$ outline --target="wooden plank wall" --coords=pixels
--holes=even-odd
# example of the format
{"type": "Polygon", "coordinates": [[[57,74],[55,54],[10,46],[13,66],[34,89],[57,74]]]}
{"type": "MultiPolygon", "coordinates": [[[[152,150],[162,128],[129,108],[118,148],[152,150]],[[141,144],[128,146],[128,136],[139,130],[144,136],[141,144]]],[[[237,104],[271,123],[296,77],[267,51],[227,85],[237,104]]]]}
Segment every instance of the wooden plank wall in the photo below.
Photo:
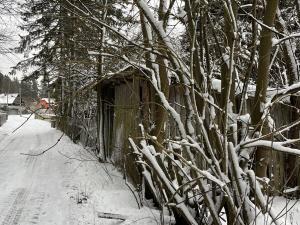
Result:
{"type": "MultiPolygon", "coordinates": [[[[121,170],[126,164],[126,170],[133,182],[137,184],[139,181],[139,176],[132,157],[131,150],[129,146],[128,137],[132,137],[135,138],[140,136],[139,122],[149,126],[144,122],[152,116],[147,112],[151,111],[151,98],[154,98],[151,94],[150,87],[145,81],[135,77],[132,81],[119,82],[114,88],[115,100],[113,108],[113,123],[112,127],[106,127],[111,134],[111,138],[109,150],[109,157],[121,170]],[[148,102],[141,102],[147,100],[148,102]]],[[[272,151],[272,161],[269,173],[271,177],[271,184],[278,190],[282,190],[286,185],[286,180],[289,175],[286,166],[288,163],[286,154],[276,152],[272,151]]],[[[279,127],[291,123],[292,108],[284,104],[276,104],[271,112],[274,118],[273,118],[278,128],[279,127]]],[[[182,92],[180,86],[173,85],[170,89],[170,103],[181,115],[184,121],[185,114],[183,105],[182,92]]],[[[90,123],[90,127],[88,131],[82,132],[81,142],[88,143],[88,145],[94,145],[97,131],[96,130],[96,121],[90,123]]],[[[168,136],[173,138],[179,135],[174,121],[170,118],[168,125],[168,136]]],[[[247,102],[248,108],[248,112],[251,113],[251,109],[254,104],[253,99],[250,97],[247,102]]]]}
{"type": "Polygon", "coordinates": [[[124,164],[127,173],[134,183],[139,183],[139,177],[138,172],[134,163],[134,159],[132,154],[132,151],[129,145],[128,137],[136,138],[140,134],[139,130],[140,116],[140,99],[139,92],[140,84],[139,79],[134,79],[133,82],[126,82],[119,85],[115,88],[114,120],[113,131],[111,159],[119,168],[124,169],[124,164]]]}
{"type": "MultiPolygon", "coordinates": [[[[300,185],[300,158],[293,155],[290,155],[274,151],[271,150],[271,163],[269,169],[270,183],[270,187],[274,187],[274,189],[281,191],[288,187],[292,187],[300,185]]],[[[300,96],[294,96],[294,102],[289,102],[289,99],[285,99],[283,103],[275,103],[271,111],[271,114],[274,121],[277,129],[285,125],[292,123],[297,119],[299,119],[300,103],[300,96]],[[290,106],[291,103],[293,107],[290,106]]],[[[180,86],[173,86],[170,90],[170,103],[181,115],[184,122],[184,111],[182,95],[180,90],[180,86]]],[[[300,126],[296,126],[295,128],[285,132],[284,135],[289,138],[300,138],[300,126]]],[[[177,134],[177,129],[174,121],[170,118],[169,125],[169,136],[174,138],[177,134]]],[[[247,100],[247,110],[250,115],[252,110],[255,103],[253,97],[249,96],[247,100]]],[[[220,102],[220,93],[214,93],[215,103],[220,102]]],[[[294,149],[298,147],[300,152],[300,143],[293,145],[294,149]]],[[[216,109],[217,117],[220,117],[220,115],[216,109]]]]}

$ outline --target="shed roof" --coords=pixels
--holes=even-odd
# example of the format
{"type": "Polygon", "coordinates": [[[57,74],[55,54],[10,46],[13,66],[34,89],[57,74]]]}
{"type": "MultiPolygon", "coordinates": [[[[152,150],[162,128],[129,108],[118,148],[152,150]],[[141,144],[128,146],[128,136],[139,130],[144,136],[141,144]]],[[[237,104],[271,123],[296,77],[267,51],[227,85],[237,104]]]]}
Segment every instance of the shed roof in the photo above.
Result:
{"type": "Polygon", "coordinates": [[[115,72],[107,74],[108,75],[102,78],[104,79],[100,82],[103,84],[118,83],[123,82],[126,80],[130,80],[134,78],[135,77],[143,77],[142,74],[147,74],[147,72],[145,68],[143,67],[137,67],[130,65],[129,66],[125,66],[125,67],[115,72]]]}
{"type": "MultiPolygon", "coordinates": [[[[122,82],[133,80],[134,78],[147,79],[146,77],[148,76],[148,78],[152,75],[149,69],[145,65],[141,64],[138,65],[128,65],[115,72],[109,73],[104,77],[103,78],[100,83],[104,85],[110,84],[114,84],[124,83],[122,82]]],[[[178,76],[177,75],[174,71],[170,71],[168,79],[169,79],[169,84],[171,85],[178,84],[179,80],[178,76]]]]}

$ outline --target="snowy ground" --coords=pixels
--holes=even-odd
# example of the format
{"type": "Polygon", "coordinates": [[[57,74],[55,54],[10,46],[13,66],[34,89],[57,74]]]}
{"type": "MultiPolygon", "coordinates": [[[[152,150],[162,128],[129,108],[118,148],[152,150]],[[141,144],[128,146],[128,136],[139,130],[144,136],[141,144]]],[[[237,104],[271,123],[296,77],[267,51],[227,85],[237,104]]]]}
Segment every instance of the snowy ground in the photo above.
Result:
{"type": "MultiPolygon", "coordinates": [[[[9,116],[8,121],[0,129],[0,225],[27,225],[31,224],[50,225],[82,225],[86,224],[99,225],[111,225],[115,224],[126,225],[144,224],[149,225],[160,224],[160,215],[158,211],[145,207],[139,209],[132,193],[124,183],[122,176],[112,165],[98,163],[95,158],[80,146],[73,143],[69,138],[64,136],[56,146],[44,154],[37,157],[22,155],[22,153],[34,154],[39,153],[56,143],[61,136],[61,132],[50,127],[49,122],[31,119],[14,133],[11,132],[25,121],[27,117],[9,116]],[[120,220],[99,218],[98,214],[109,216],[109,213],[121,215],[125,220],[120,220]]],[[[300,225],[300,202],[286,199],[282,197],[278,197],[270,201],[281,224],[292,225],[300,225]]],[[[271,220],[262,218],[260,213],[256,224],[261,225],[271,224],[271,220]]],[[[165,223],[169,224],[168,218],[165,223]]]]}
{"type": "Polygon", "coordinates": [[[85,150],[81,146],[73,144],[68,137],[64,137],[54,148],[42,155],[37,157],[23,155],[20,153],[38,153],[55,144],[61,135],[61,131],[51,128],[49,122],[31,119],[15,133],[11,132],[27,118],[18,116],[9,116],[8,122],[0,128],[0,225],[10,225],[14,224],[25,225],[31,224],[52,225],[68,225],[99,224],[103,225],[112,224],[150,224],[159,224],[159,212],[155,210],[145,207],[138,209],[137,204],[133,195],[124,183],[121,174],[108,164],[100,164],[85,150]],[[99,218],[98,213],[102,214],[107,213],[120,214],[125,217],[126,221],[99,218]]]}
{"type": "MultiPolygon", "coordinates": [[[[299,200],[295,200],[287,199],[283,197],[277,197],[269,201],[269,204],[273,206],[275,212],[276,218],[279,223],[279,224],[290,225],[300,225],[300,202],[299,200]]],[[[263,218],[265,219],[260,218],[259,223],[256,224],[270,224],[270,217],[269,219],[263,218]]]]}

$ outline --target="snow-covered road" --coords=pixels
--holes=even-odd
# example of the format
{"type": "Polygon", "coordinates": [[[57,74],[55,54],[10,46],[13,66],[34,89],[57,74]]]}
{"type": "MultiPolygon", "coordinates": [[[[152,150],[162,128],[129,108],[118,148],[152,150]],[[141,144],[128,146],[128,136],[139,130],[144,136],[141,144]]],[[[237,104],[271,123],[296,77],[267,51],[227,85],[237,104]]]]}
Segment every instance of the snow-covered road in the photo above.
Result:
{"type": "Polygon", "coordinates": [[[110,165],[98,163],[95,158],[80,146],[72,143],[69,138],[64,136],[56,146],[44,154],[37,157],[22,155],[22,153],[36,154],[55,144],[61,135],[61,131],[51,128],[48,122],[33,119],[29,119],[21,128],[14,133],[11,132],[25,121],[26,117],[14,116],[9,116],[8,122],[0,128],[0,225],[12,225],[18,224],[26,225],[33,224],[50,225],[113,224],[158,224],[160,213],[147,207],[139,209],[133,195],[125,184],[120,173],[110,165]],[[99,218],[98,214],[106,213],[121,214],[126,220],[120,220],[99,218]]]}

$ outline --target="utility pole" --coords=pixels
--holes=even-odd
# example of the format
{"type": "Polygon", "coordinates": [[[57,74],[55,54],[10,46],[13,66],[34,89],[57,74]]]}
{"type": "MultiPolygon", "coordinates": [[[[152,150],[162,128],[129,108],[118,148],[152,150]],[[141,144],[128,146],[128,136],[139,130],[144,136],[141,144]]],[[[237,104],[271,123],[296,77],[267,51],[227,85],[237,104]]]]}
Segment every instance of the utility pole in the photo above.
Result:
{"type": "Polygon", "coordinates": [[[50,103],[51,99],[50,93],[49,82],[48,85],[48,92],[47,90],[48,98],[48,104],[49,106],[47,107],[51,108],[51,101],[50,103]]]}
{"type": "Polygon", "coordinates": [[[22,80],[19,88],[19,93],[20,101],[19,102],[20,106],[19,111],[21,117],[22,115],[22,90],[21,92],[22,88],[22,80]]]}
{"type": "Polygon", "coordinates": [[[8,101],[8,97],[10,92],[10,80],[8,83],[7,97],[7,111],[8,109],[8,105],[9,105],[8,101]]]}

